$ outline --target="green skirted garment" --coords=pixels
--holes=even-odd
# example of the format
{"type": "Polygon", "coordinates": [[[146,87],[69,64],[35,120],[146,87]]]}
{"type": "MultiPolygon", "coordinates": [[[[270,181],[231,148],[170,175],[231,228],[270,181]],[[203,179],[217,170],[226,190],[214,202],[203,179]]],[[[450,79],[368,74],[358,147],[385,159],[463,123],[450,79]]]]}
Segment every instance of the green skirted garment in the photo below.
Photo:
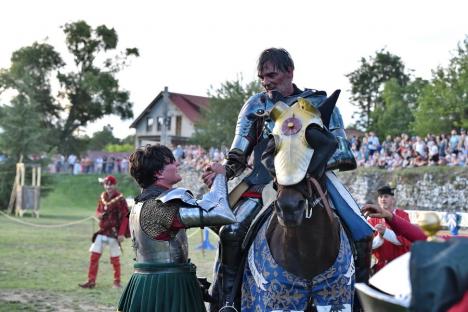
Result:
{"type": "Polygon", "coordinates": [[[163,312],[206,311],[202,297],[202,293],[196,275],[196,267],[192,263],[178,264],[171,263],[167,264],[139,263],[134,264],[135,271],[123,292],[119,302],[118,311],[125,312],[163,312]]]}

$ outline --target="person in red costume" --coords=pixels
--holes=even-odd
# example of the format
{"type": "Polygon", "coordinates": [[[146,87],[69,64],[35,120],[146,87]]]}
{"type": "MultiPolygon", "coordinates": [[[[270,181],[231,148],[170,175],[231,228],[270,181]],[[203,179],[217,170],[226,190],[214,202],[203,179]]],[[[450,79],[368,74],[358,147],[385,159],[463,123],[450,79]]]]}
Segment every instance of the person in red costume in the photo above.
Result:
{"type": "MultiPolygon", "coordinates": [[[[388,263],[408,251],[411,244],[409,240],[400,235],[396,235],[391,226],[384,219],[378,218],[369,218],[368,221],[376,230],[372,246],[372,253],[376,260],[373,270],[374,273],[380,270],[388,263]]],[[[395,201],[393,189],[388,186],[383,186],[377,190],[378,194],[378,206],[393,215],[395,215],[409,221],[409,217],[407,213],[402,210],[395,207],[395,201]]]]}
{"type": "MultiPolygon", "coordinates": [[[[424,241],[427,239],[427,235],[422,231],[420,227],[411,223],[407,220],[384,209],[376,205],[370,204],[366,204],[361,210],[366,217],[384,219],[387,224],[390,225],[397,235],[401,236],[411,242],[420,241],[424,241]]],[[[447,309],[447,312],[463,312],[468,311],[468,288],[467,286],[462,297],[447,309]]],[[[455,239],[450,235],[437,235],[445,240],[455,239]]],[[[468,236],[462,235],[458,235],[454,238],[456,239],[462,238],[467,240],[468,236]]],[[[461,259],[459,261],[465,261],[467,260],[461,259]]]]}
{"type": "Polygon", "coordinates": [[[129,212],[127,202],[121,193],[116,190],[117,179],[110,175],[99,181],[103,183],[104,191],[100,196],[96,211],[96,216],[99,220],[99,230],[92,236],[92,244],[89,251],[91,252],[88,274],[88,281],[78,286],[90,289],[95,287],[96,283],[96,278],[98,270],[99,262],[104,246],[109,244],[110,254],[110,261],[114,270],[114,279],[113,288],[121,288],[120,269],[120,260],[121,250],[120,245],[124,238],[129,236],[128,216],[129,212]]]}

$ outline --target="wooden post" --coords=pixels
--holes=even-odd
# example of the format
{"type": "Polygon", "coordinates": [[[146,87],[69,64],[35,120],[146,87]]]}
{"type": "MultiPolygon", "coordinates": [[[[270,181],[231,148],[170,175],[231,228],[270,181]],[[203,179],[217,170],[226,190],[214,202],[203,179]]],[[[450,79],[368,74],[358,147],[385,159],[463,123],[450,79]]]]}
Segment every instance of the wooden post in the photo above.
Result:
{"type": "Polygon", "coordinates": [[[32,167],[32,172],[31,185],[33,186],[37,186],[35,185],[36,179],[36,167],[32,167]]]}
{"type": "Polygon", "coordinates": [[[25,180],[25,167],[24,163],[19,163],[20,173],[20,185],[23,186],[24,186],[25,180]]]}
{"type": "Polygon", "coordinates": [[[36,169],[38,170],[37,177],[37,181],[36,186],[39,187],[41,186],[41,168],[40,166],[36,169]]]}
{"type": "Polygon", "coordinates": [[[16,168],[16,173],[15,182],[16,188],[15,192],[16,192],[15,214],[21,216],[22,218],[23,212],[22,207],[23,203],[22,202],[23,198],[22,193],[22,189],[24,185],[25,171],[24,163],[17,163],[16,168]]]}

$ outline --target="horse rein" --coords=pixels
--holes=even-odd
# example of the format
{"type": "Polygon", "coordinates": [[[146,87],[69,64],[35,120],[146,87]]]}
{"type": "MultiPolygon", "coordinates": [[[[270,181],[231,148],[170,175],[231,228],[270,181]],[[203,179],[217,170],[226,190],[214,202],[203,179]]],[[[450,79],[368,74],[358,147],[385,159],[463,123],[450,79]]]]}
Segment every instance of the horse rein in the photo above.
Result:
{"type": "Polygon", "coordinates": [[[314,178],[310,176],[306,178],[308,192],[308,196],[311,197],[313,192],[311,187],[314,187],[323,203],[328,216],[331,222],[333,222],[334,218],[334,217],[333,213],[326,196],[326,192],[324,192],[319,182],[314,178]]]}

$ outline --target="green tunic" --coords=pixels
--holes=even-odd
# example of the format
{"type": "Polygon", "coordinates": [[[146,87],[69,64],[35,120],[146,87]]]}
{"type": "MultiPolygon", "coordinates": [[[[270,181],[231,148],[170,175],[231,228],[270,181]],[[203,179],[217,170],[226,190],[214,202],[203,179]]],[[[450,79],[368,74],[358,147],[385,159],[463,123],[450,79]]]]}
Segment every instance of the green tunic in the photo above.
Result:
{"type": "Polygon", "coordinates": [[[196,275],[196,267],[192,263],[176,264],[172,263],[168,264],[138,263],[134,264],[135,271],[123,292],[118,307],[118,311],[127,312],[161,312],[206,311],[202,297],[202,293],[196,275]]]}

